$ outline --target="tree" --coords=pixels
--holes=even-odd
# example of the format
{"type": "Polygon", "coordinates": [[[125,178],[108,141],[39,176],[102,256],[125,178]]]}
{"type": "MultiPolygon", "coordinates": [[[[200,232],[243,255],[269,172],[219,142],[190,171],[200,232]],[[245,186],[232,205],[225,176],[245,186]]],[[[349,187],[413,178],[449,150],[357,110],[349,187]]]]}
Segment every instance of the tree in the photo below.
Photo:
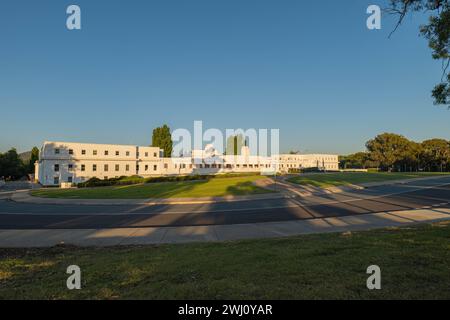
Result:
{"type": "Polygon", "coordinates": [[[366,164],[368,160],[368,153],[366,152],[358,152],[356,153],[341,157],[340,161],[343,168],[346,169],[365,169],[367,165],[366,164]]]}
{"type": "Polygon", "coordinates": [[[444,168],[447,167],[450,161],[450,143],[443,139],[431,139],[429,140],[423,141],[421,145],[422,147],[421,157],[424,164],[429,171],[444,171],[444,168]]]}
{"type": "Polygon", "coordinates": [[[403,136],[391,133],[384,133],[365,143],[369,153],[370,160],[378,162],[382,170],[386,170],[390,171],[397,168],[400,172],[405,164],[404,160],[412,153],[412,145],[410,141],[403,136]]]}
{"type": "Polygon", "coordinates": [[[245,140],[242,134],[237,134],[239,135],[233,135],[228,137],[227,140],[226,150],[225,154],[228,155],[240,155],[242,146],[245,146],[245,140]]]}
{"type": "Polygon", "coordinates": [[[31,155],[28,166],[27,170],[29,174],[34,172],[35,162],[39,160],[39,150],[37,147],[33,147],[31,151],[31,155]]]}
{"type": "Polygon", "coordinates": [[[158,147],[164,150],[164,157],[171,157],[173,148],[173,144],[171,136],[170,129],[165,123],[162,127],[158,127],[153,130],[152,139],[152,146],[154,147],[158,147]]]}
{"type": "Polygon", "coordinates": [[[25,168],[22,161],[19,156],[16,150],[14,148],[5,153],[0,155],[0,176],[7,177],[14,179],[20,178],[25,175],[25,168]]]}
{"type": "Polygon", "coordinates": [[[450,60],[450,0],[390,0],[390,5],[385,11],[392,14],[398,15],[399,19],[393,32],[399,27],[408,13],[415,12],[423,12],[431,15],[427,24],[420,27],[420,34],[427,39],[429,47],[432,49],[432,58],[438,60],[442,60],[443,71],[440,83],[436,85],[432,92],[435,104],[444,105],[450,108],[450,74],[449,70],[450,60]]]}

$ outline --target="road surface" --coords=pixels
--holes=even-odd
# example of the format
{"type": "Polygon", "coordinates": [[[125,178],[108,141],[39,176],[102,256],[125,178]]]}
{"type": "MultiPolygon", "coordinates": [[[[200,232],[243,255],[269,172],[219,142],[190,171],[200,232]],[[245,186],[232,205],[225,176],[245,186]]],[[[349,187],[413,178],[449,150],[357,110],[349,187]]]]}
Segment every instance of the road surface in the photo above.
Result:
{"type": "Polygon", "coordinates": [[[157,227],[164,226],[199,226],[284,221],[347,216],[389,211],[398,211],[428,207],[450,207],[450,177],[443,177],[438,179],[433,179],[346,192],[303,197],[299,196],[283,199],[278,199],[200,204],[183,204],[135,205],[44,205],[20,203],[9,200],[10,191],[0,191],[0,229],[83,229],[157,227]]]}

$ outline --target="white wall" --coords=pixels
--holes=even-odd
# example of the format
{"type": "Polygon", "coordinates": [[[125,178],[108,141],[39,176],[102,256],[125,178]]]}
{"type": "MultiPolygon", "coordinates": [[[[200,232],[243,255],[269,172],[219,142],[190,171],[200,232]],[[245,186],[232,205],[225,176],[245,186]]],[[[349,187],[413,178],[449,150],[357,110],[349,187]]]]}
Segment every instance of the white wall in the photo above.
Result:
{"type": "Polygon", "coordinates": [[[237,173],[269,171],[271,167],[281,172],[287,172],[291,169],[317,167],[327,170],[338,170],[338,156],[321,154],[301,155],[279,155],[272,157],[260,157],[247,154],[236,156],[231,155],[225,156],[219,155],[208,158],[203,158],[203,151],[193,151],[194,157],[174,158],[161,158],[162,150],[156,147],[145,147],[122,145],[94,144],[59,142],[44,142],[40,155],[40,159],[36,167],[36,176],[41,184],[48,186],[55,185],[65,182],[79,183],[94,177],[101,179],[137,175],[145,177],[165,175],[212,174],[237,172],[237,173]]]}

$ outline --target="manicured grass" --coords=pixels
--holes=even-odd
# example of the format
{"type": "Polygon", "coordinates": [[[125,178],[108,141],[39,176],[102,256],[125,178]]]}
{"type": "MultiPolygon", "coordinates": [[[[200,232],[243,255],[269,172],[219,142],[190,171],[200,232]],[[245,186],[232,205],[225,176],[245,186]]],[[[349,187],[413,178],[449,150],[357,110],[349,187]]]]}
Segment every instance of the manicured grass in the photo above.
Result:
{"type": "Polygon", "coordinates": [[[305,185],[310,185],[323,188],[334,186],[340,186],[344,185],[365,183],[372,182],[378,182],[392,180],[407,179],[424,177],[429,176],[444,175],[449,173],[432,173],[428,172],[410,173],[398,173],[376,172],[361,173],[345,172],[339,173],[330,173],[322,174],[322,173],[297,176],[288,179],[289,182],[305,185]]]}
{"type": "Polygon", "coordinates": [[[450,299],[450,223],[438,224],[399,229],[389,229],[354,233],[309,235],[279,239],[252,240],[232,242],[128,247],[96,248],[57,247],[49,249],[0,249],[0,299],[126,299],[130,298],[163,299],[392,299],[450,299]],[[66,287],[66,268],[74,263],[81,268],[82,289],[69,291],[66,287]],[[366,268],[374,263],[381,268],[381,290],[369,291],[366,286],[366,268]]]}
{"type": "Polygon", "coordinates": [[[248,176],[244,177],[219,178],[199,181],[167,182],[133,185],[91,188],[73,189],[41,189],[32,191],[32,195],[41,197],[58,198],[87,199],[134,199],[157,198],[174,198],[197,197],[207,197],[233,195],[245,195],[267,193],[271,191],[253,185],[254,181],[265,178],[262,176],[248,176]]]}

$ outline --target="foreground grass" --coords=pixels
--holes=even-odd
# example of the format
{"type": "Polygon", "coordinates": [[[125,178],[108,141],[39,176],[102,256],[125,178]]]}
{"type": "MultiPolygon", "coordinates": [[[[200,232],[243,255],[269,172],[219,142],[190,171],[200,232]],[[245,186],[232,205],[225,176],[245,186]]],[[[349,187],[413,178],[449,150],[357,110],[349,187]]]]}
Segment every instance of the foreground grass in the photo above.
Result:
{"type": "Polygon", "coordinates": [[[429,172],[409,173],[398,173],[376,172],[359,173],[347,172],[343,172],[339,173],[313,174],[293,177],[288,179],[289,182],[304,185],[310,185],[323,188],[334,186],[340,186],[344,185],[365,183],[404,179],[410,179],[430,176],[445,175],[449,173],[433,173],[429,172]]]}
{"type": "Polygon", "coordinates": [[[121,186],[74,189],[39,189],[32,192],[32,196],[55,198],[90,199],[134,199],[157,198],[175,198],[198,197],[210,197],[232,195],[245,195],[267,193],[271,191],[256,186],[252,183],[259,179],[264,179],[264,176],[246,176],[240,177],[220,178],[198,181],[168,182],[121,186]]]}
{"type": "Polygon", "coordinates": [[[102,248],[57,247],[49,249],[0,249],[0,299],[18,298],[23,299],[69,299],[73,298],[92,299],[122,299],[137,298],[160,299],[310,299],[314,298],[359,299],[399,298],[404,299],[450,299],[450,223],[440,223],[403,229],[395,229],[339,234],[306,235],[292,238],[197,244],[102,248]],[[82,273],[82,290],[66,290],[66,268],[73,264],[80,266],[82,273]],[[382,274],[382,290],[369,291],[366,287],[367,267],[373,264],[380,266],[382,274]]]}

